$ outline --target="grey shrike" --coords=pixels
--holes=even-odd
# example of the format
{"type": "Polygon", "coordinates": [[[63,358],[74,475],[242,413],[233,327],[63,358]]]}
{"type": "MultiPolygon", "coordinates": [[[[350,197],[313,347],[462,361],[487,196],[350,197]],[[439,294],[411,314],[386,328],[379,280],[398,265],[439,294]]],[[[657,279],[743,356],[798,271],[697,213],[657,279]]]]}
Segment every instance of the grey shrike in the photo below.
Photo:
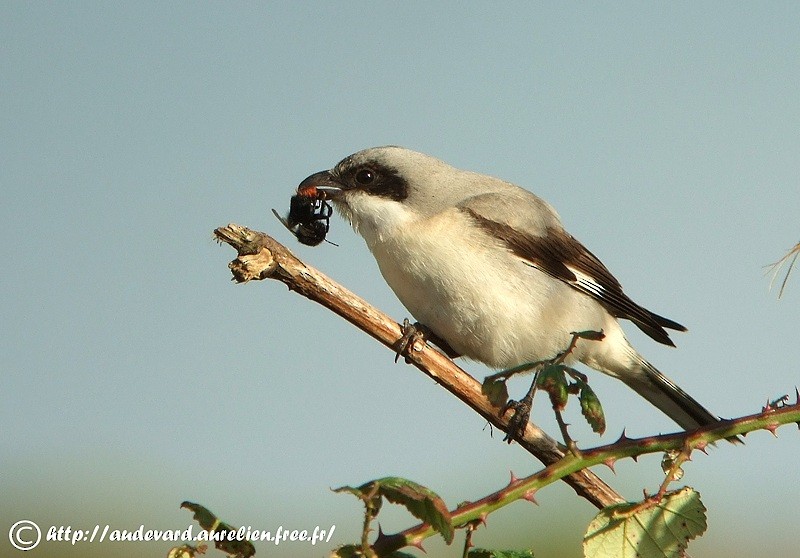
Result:
{"type": "Polygon", "coordinates": [[[644,309],[623,293],[622,287],[601,261],[565,230],[555,210],[544,200],[513,184],[488,176],[458,169],[432,157],[400,147],[390,146],[366,149],[345,158],[332,169],[309,176],[298,189],[318,188],[365,240],[389,286],[412,315],[459,354],[495,368],[509,368],[525,363],[553,358],[567,347],[574,331],[603,331],[604,340],[579,342],[566,364],[576,360],[622,381],[684,428],[691,429],[717,422],[717,418],[644,359],[628,342],[617,319],[628,319],[657,342],[673,346],[666,329],[685,331],[684,326],[644,309]]]}

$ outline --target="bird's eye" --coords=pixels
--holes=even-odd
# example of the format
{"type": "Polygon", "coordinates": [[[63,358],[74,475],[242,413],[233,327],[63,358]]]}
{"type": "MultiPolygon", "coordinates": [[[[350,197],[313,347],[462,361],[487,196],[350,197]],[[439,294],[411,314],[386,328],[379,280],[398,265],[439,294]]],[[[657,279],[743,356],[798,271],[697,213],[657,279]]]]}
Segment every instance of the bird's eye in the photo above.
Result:
{"type": "Polygon", "coordinates": [[[369,169],[362,169],[356,173],[355,178],[356,182],[362,185],[368,185],[372,183],[375,179],[375,172],[369,169]]]}

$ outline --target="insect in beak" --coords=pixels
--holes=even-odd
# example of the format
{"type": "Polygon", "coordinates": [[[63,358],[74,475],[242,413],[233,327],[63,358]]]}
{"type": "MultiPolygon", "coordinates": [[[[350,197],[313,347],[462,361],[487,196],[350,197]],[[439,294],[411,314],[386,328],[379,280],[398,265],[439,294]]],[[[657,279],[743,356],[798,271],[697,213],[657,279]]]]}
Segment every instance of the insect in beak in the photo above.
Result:
{"type": "Polygon", "coordinates": [[[329,230],[329,221],[334,209],[327,200],[326,192],[335,190],[337,188],[311,185],[302,185],[298,187],[297,194],[291,197],[289,214],[285,219],[273,208],[273,213],[290,232],[303,244],[310,246],[316,246],[323,242],[329,230]]]}

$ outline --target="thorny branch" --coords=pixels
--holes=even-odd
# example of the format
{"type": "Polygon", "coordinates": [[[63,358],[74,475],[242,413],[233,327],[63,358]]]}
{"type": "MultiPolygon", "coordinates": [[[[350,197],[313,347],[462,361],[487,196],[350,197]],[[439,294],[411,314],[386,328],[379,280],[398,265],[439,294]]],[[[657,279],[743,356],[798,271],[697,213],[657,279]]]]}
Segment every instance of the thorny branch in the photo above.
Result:
{"type": "MultiPolygon", "coordinates": [[[[580,455],[569,453],[563,459],[525,478],[512,477],[511,482],[503,488],[476,501],[464,503],[451,511],[452,522],[455,527],[467,526],[484,520],[490,513],[515,501],[524,500],[535,503],[535,493],[540,489],[572,472],[601,464],[613,469],[618,460],[626,458],[636,459],[641,455],[664,452],[674,455],[665,472],[665,479],[657,493],[650,496],[645,493],[645,500],[625,514],[629,515],[658,503],[663,498],[670,483],[679,478],[681,465],[691,459],[692,452],[696,450],[704,452],[707,447],[717,441],[734,437],[758,430],[768,430],[775,436],[778,426],[796,423],[800,420],[800,392],[796,392],[796,403],[789,403],[787,397],[766,405],[760,413],[723,421],[697,430],[635,439],[628,438],[623,434],[615,443],[582,450],[580,455]]],[[[423,540],[435,533],[428,524],[422,523],[395,534],[388,535],[381,533],[372,547],[380,557],[409,545],[420,547],[423,540]]]]}

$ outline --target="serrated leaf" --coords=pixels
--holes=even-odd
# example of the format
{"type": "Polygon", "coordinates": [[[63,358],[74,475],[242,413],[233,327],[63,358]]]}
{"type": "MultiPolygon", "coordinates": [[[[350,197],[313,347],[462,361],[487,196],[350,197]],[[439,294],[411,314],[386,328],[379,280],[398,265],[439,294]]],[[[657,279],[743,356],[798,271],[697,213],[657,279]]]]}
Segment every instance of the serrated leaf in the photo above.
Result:
{"type": "Polygon", "coordinates": [[[581,407],[581,412],[594,432],[602,435],[605,431],[606,427],[606,423],[602,406],[594,391],[586,383],[580,382],[581,384],[579,399],[581,407]]]}
{"type": "MultiPolygon", "coordinates": [[[[193,512],[194,518],[204,530],[213,533],[222,533],[235,532],[237,529],[230,525],[221,521],[218,517],[203,506],[192,502],[184,501],[180,507],[187,509],[193,512]]],[[[215,547],[220,550],[228,554],[237,558],[249,558],[255,554],[255,547],[247,540],[228,540],[228,536],[222,535],[218,540],[214,540],[215,547]]]]}
{"type": "Polygon", "coordinates": [[[382,502],[381,496],[374,485],[375,480],[358,487],[345,486],[333,489],[334,492],[339,493],[349,493],[354,495],[363,501],[370,512],[372,518],[377,516],[381,508],[382,502]]]}
{"type": "Polygon", "coordinates": [[[379,493],[389,501],[403,506],[415,517],[428,524],[443,537],[448,545],[453,541],[454,533],[450,512],[442,499],[435,493],[429,489],[410,480],[398,477],[386,477],[372,482],[377,484],[379,493]]]}
{"type": "Polygon", "coordinates": [[[534,558],[534,554],[532,550],[499,550],[477,549],[473,549],[468,552],[467,557],[470,558],[534,558]]]}
{"type": "Polygon", "coordinates": [[[359,498],[363,500],[364,493],[360,487],[344,486],[332,489],[333,492],[338,493],[348,493],[354,495],[359,498]]]}
{"type": "Polygon", "coordinates": [[[677,491],[667,493],[659,503],[636,513],[629,513],[639,504],[627,503],[610,506],[601,511],[589,525],[583,543],[585,558],[679,558],[685,555],[685,551],[689,541],[706,531],[706,509],[702,503],[699,494],[690,487],[685,487],[677,491]]]}
{"type": "Polygon", "coordinates": [[[493,406],[500,407],[504,406],[508,400],[509,396],[505,379],[486,377],[482,385],[482,392],[489,400],[493,406]]]}
{"type": "Polygon", "coordinates": [[[204,530],[212,530],[215,526],[215,525],[219,520],[215,515],[206,508],[201,505],[191,502],[185,501],[181,504],[180,508],[189,510],[193,512],[193,517],[204,530]]]}
{"type": "Polygon", "coordinates": [[[565,373],[566,366],[559,364],[551,364],[544,367],[540,372],[537,379],[537,386],[545,391],[549,394],[553,407],[559,410],[563,410],[566,407],[568,395],[568,391],[565,373]]]}

